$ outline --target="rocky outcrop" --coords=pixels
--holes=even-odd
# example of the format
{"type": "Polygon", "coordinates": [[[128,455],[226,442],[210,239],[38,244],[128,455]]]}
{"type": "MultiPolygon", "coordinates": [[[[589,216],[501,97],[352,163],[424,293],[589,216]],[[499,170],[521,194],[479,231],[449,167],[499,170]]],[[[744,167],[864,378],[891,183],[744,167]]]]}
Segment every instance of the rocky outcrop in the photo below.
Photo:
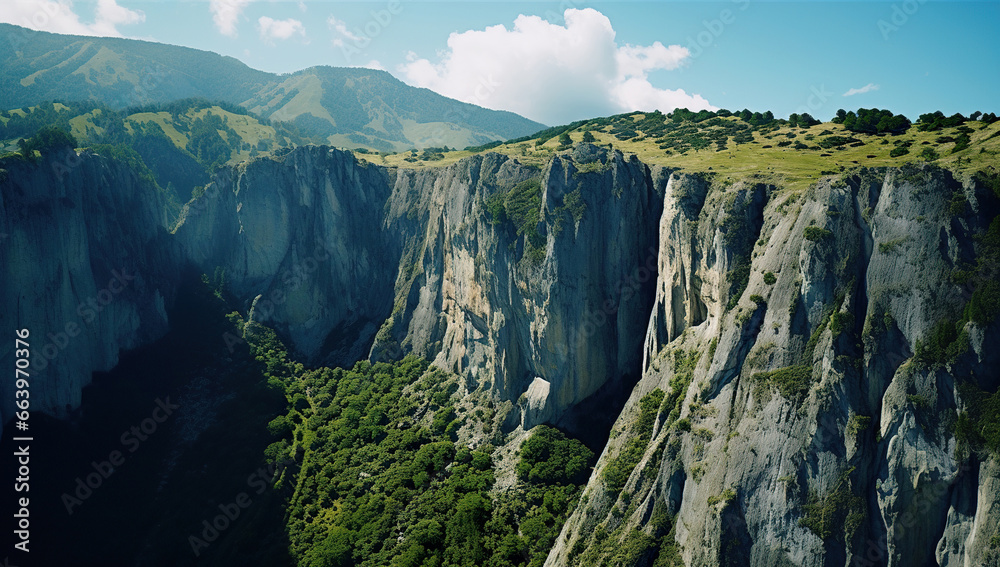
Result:
{"type": "Polygon", "coordinates": [[[650,172],[643,164],[614,151],[557,157],[540,172],[500,155],[476,156],[443,172],[399,173],[390,207],[389,230],[405,234],[403,209],[417,212],[419,230],[407,245],[406,260],[397,283],[396,310],[375,343],[375,354],[396,347],[425,356],[440,366],[468,376],[470,389],[483,388],[506,400],[519,400],[507,423],[535,424],[558,419],[562,413],[610,382],[637,379],[642,331],[652,296],[656,236],[652,221],[659,216],[660,199],[650,172]],[[517,227],[521,199],[539,210],[528,222],[517,227]]]}
{"type": "MultiPolygon", "coordinates": [[[[163,333],[172,290],[189,264],[236,298],[249,318],[274,326],[302,356],[314,362],[346,366],[361,358],[397,358],[412,352],[468,376],[467,389],[483,389],[508,403],[510,427],[558,420],[568,409],[604,387],[628,391],[639,375],[645,319],[654,295],[656,230],[665,179],[633,158],[585,145],[573,155],[560,156],[543,168],[528,166],[506,156],[487,154],[434,170],[396,170],[368,165],[343,151],[307,146],[272,158],[253,160],[221,172],[203,192],[186,205],[174,234],[164,231],[163,204],[157,189],[120,164],[89,153],[75,158],[67,171],[52,157],[37,165],[13,160],[4,182],[3,216],[13,247],[4,248],[5,284],[22,295],[6,294],[10,313],[48,333],[60,360],[39,383],[45,397],[33,407],[60,416],[76,407],[91,372],[113,367],[120,349],[138,347],[163,333]],[[60,328],[85,317],[70,353],[62,353],[60,328]],[[105,298],[114,298],[89,310],[87,298],[105,298]]],[[[12,390],[6,390],[3,410],[10,416],[12,390]]]]}
{"type": "Polygon", "coordinates": [[[304,147],[279,157],[245,162],[217,176],[202,194],[185,206],[175,236],[185,256],[205,274],[218,274],[228,291],[241,301],[254,320],[271,325],[283,333],[299,353],[314,361],[322,360],[337,365],[350,365],[367,355],[374,334],[391,309],[392,283],[399,265],[400,249],[398,239],[383,230],[383,216],[391,185],[389,172],[382,168],[364,167],[349,153],[322,147],[304,147]]]}
{"type": "MultiPolygon", "coordinates": [[[[134,348],[163,334],[167,328],[166,308],[175,292],[177,260],[167,236],[163,197],[154,184],[137,176],[128,166],[91,152],[78,153],[63,147],[34,160],[6,159],[0,172],[0,320],[11,336],[0,344],[0,359],[14,363],[14,329],[29,329],[31,410],[65,417],[80,404],[82,387],[88,384],[94,371],[108,371],[117,364],[120,351],[134,348]]],[[[0,421],[13,417],[15,381],[5,379],[0,387],[0,421]]]]}
{"type": "Polygon", "coordinates": [[[628,389],[639,375],[642,339],[655,276],[655,219],[659,217],[661,198],[650,170],[633,158],[587,146],[574,156],[557,157],[542,170],[497,154],[478,155],[447,167],[430,170],[388,170],[358,163],[350,153],[322,148],[301,148],[277,160],[256,160],[234,169],[187,206],[176,235],[186,253],[206,274],[222,268],[230,291],[245,303],[254,318],[282,330],[304,356],[334,364],[349,364],[363,356],[394,359],[413,352],[468,377],[468,390],[483,389],[514,403],[507,423],[528,425],[552,420],[608,383],[621,380],[628,389]]]}
{"type": "Polygon", "coordinates": [[[995,463],[956,449],[955,417],[968,406],[963,383],[995,391],[994,347],[998,343],[998,325],[961,318],[971,290],[956,283],[952,270],[973,265],[983,246],[973,235],[982,234],[998,209],[995,196],[971,179],[957,180],[941,169],[910,166],[823,179],[803,195],[747,183],[709,185],[704,179],[675,175],[668,185],[661,223],[657,296],[646,338],[644,374],[625,408],[578,507],[558,539],[546,565],[668,564],[671,559],[694,565],[979,565],[998,541],[982,519],[995,516],[995,463]],[[655,426],[647,433],[635,430],[638,414],[655,407],[655,426]],[[628,481],[618,487],[611,480],[624,468],[628,481]],[[948,347],[944,356],[931,353],[938,343],[948,347]]]}

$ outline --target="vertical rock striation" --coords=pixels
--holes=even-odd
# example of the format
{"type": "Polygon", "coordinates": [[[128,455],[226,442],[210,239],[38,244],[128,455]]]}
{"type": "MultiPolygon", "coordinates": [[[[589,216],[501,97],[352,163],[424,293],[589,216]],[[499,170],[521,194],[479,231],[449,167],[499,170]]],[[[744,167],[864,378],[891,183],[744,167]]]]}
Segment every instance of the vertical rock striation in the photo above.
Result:
{"type": "MultiPolygon", "coordinates": [[[[161,336],[167,329],[166,305],[172,300],[176,282],[173,267],[179,264],[168,237],[163,196],[152,183],[138,177],[129,167],[91,152],[78,153],[66,147],[31,161],[8,158],[0,171],[0,303],[0,320],[8,333],[19,327],[30,330],[30,410],[63,417],[79,406],[82,388],[90,382],[92,371],[108,371],[117,364],[120,351],[134,348],[161,336]]],[[[15,381],[4,379],[0,388],[0,421],[13,417],[15,381]]],[[[0,359],[14,361],[14,336],[0,344],[0,359]]]]}
{"type": "Polygon", "coordinates": [[[675,176],[668,183],[660,229],[659,280],[645,345],[644,375],[626,405],[583,497],[549,557],[546,565],[608,564],[649,565],[674,559],[688,565],[968,565],[997,561],[995,518],[996,457],[956,447],[955,418],[971,403],[965,385],[995,391],[998,324],[961,317],[972,290],[957,284],[952,272],[975,264],[985,251],[983,235],[997,211],[997,197],[973,179],[955,180],[950,173],[927,165],[825,178],[801,195],[767,186],[708,184],[698,178],[675,176]],[[637,417],[656,389],[665,393],[651,432],[636,431],[637,417]],[[933,360],[932,345],[951,340],[944,360],[933,360]],[[628,480],[620,487],[610,480],[624,468],[628,480]],[[940,338],[949,327],[957,337],[940,338]]]}
{"type": "Polygon", "coordinates": [[[351,154],[323,147],[303,147],[277,158],[248,161],[220,174],[201,196],[185,206],[175,236],[186,257],[204,273],[223,276],[227,290],[240,300],[255,320],[272,325],[290,339],[294,348],[311,360],[347,366],[366,356],[374,335],[391,308],[392,280],[399,264],[399,241],[382,229],[385,202],[390,193],[390,175],[385,169],[360,165],[351,154]]]}
{"type": "Polygon", "coordinates": [[[483,388],[512,403],[508,423],[530,425],[553,420],[609,382],[638,378],[642,341],[655,275],[656,220],[662,203],[649,169],[636,160],[589,146],[574,156],[558,157],[541,170],[497,154],[477,155],[447,167],[431,170],[390,170],[359,164],[351,154],[323,148],[301,148],[276,160],[259,160],[239,166],[187,206],[176,236],[186,253],[206,274],[223,268],[230,291],[247,304],[254,317],[282,329],[304,356],[337,364],[349,364],[364,354],[377,359],[415,353],[468,377],[468,389],[483,388]]]}

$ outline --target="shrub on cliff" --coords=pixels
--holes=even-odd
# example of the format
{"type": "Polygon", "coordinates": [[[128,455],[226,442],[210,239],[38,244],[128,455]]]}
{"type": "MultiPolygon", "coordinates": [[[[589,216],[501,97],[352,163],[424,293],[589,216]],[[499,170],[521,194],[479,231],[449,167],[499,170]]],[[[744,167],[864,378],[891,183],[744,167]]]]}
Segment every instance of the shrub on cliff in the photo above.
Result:
{"type": "Polygon", "coordinates": [[[77,143],[74,137],[69,133],[57,126],[45,126],[39,130],[36,134],[27,140],[21,138],[18,142],[19,152],[24,158],[32,158],[36,150],[43,155],[57,149],[67,148],[71,148],[75,147],[77,143]]]}

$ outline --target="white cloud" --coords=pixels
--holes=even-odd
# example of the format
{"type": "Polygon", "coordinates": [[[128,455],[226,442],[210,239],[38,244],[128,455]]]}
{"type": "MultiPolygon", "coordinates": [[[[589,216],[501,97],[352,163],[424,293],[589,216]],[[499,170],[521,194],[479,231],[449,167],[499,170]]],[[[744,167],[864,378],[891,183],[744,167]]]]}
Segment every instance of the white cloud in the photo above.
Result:
{"type": "Polygon", "coordinates": [[[363,68],[374,69],[383,71],[387,70],[378,60],[374,59],[360,66],[363,68]]]}
{"type": "Polygon", "coordinates": [[[617,57],[620,73],[624,76],[639,76],[651,70],[660,69],[672,70],[678,68],[689,55],[688,49],[678,45],[664,46],[657,40],[652,45],[647,47],[626,45],[618,50],[617,57]]]}
{"type": "Polygon", "coordinates": [[[448,48],[436,63],[411,53],[399,69],[406,81],[417,86],[429,88],[447,96],[489,108],[509,110],[548,124],[560,124],[583,118],[637,110],[659,110],[667,112],[680,106],[695,110],[716,108],[701,96],[688,94],[683,90],[660,89],[649,82],[648,75],[651,71],[677,69],[691,57],[687,49],[677,45],[665,46],[658,41],[648,46],[618,45],[610,20],[599,11],[570,9],[564,12],[565,25],[553,24],[537,16],[519,15],[510,30],[502,25],[450,34],[448,48]]]}
{"type": "Polygon", "coordinates": [[[841,96],[847,97],[859,94],[863,94],[868,92],[877,90],[880,88],[878,84],[870,83],[860,88],[851,88],[841,96]]]}
{"type": "Polygon", "coordinates": [[[305,29],[301,21],[293,19],[277,20],[265,16],[258,19],[258,26],[261,38],[267,41],[280,40],[286,40],[296,35],[305,36],[305,29]]]}
{"type": "Polygon", "coordinates": [[[215,25],[220,32],[226,36],[237,37],[237,22],[245,7],[249,4],[251,0],[210,0],[210,11],[212,14],[215,25]]]}
{"type": "Polygon", "coordinates": [[[96,20],[92,27],[101,35],[118,35],[116,25],[126,25],[140,23],[145,21],[145,16],[142,12],[131,10],[118,5],[115,0],[98,0],[97,15],[96,20]]]}
{"type": "Polygon", "coordinates": [[[0,13],[0,22],[13,24],[37,30],[65,34],[118,37],[122,36],[116,26],[140,23],[145,21],[145,14],[141,11],[128,9],[118,5],[116,0],[98,0],[93,23],[83,23],[73,9],[71,0],[5,0],[3,9],[0,13]]]}
{"type": "Polygon", "coordinates": [[[643,111],[661,110],[665,113],[677,108],[687,108],[691,110],[699,110],[704,109],[719,110],[700,95],[689,95],[682,89],[659,89],[651,85],[645,78],[631,77],[614,86],[611,92],[613,100],[622,111],[638,110],[643,111]]]}
{"type": "Polygon", "coordinates": [[[327,18],[327,23],[330,28],[336,35],[332,41],[332,42],[335,47],[343,47],[345,39],[356,43],[361,41],[360,37],[350,31],[347,27],[346,22],[338,19],[331,15],[327,18]]]}

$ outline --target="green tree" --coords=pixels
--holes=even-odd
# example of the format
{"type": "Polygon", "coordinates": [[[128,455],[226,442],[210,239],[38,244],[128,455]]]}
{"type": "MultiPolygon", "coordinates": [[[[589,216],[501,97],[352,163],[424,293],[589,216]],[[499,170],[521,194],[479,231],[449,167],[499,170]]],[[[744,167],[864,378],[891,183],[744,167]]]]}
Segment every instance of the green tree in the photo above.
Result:
{"type": "Polygon", "coordinates": [[[353,535],[351,531],[339,526],[333,526],[326,538],[309,552],[303,564],[308,567],[349,567],[354,565],[351,555],[353,535]]]}
{"type": "Polygon", "coordinates": [[[546,484],[578,484],[584,482],[589,474],[589,466],[594,456],[592,452],[578,440],[568,438],[557,429],[541,425],[532,436],[521,445],[520,458],[516,468],[518,476],[522,481],[546,484]]]}
{"type": "Polygon", "coordinates": [[[818,120],[813,117],[808,113],[802,113],[799,118],[799,123],[800,127],[809,127],[822,123],[818,120]]]}
{"type": "Polygon", "coordinates": [[[487,555],[484,545],[483,534],[485,524],[491,513],[491,502],[478,493],[470,493],[462,497],[447,524],[445,541],[446,547],[446,557],[452,564],[472,567],[482,565],[487,555]]]}
{"type": "Polygon", "coordinates": [[[19,149],[37,150],[44,155],[53,150],[67,148],[72,148],[76,146],[76,141],[74,137],[63,129],[57,126],[47,126],[42,128],[30,139],[26,143],[26,148],[19,143],[19,149]]]}
{"type": "Polygon", "coordinates": [[[901,134],[908,130],[911,125],[909,119],[902,115],[895,115],[890,110],[870,109],[861,108],[856,112],[846,112],[842,123],[846,129],[851,131],[872,134],[882,134],[886,133],[901,134]]]}

